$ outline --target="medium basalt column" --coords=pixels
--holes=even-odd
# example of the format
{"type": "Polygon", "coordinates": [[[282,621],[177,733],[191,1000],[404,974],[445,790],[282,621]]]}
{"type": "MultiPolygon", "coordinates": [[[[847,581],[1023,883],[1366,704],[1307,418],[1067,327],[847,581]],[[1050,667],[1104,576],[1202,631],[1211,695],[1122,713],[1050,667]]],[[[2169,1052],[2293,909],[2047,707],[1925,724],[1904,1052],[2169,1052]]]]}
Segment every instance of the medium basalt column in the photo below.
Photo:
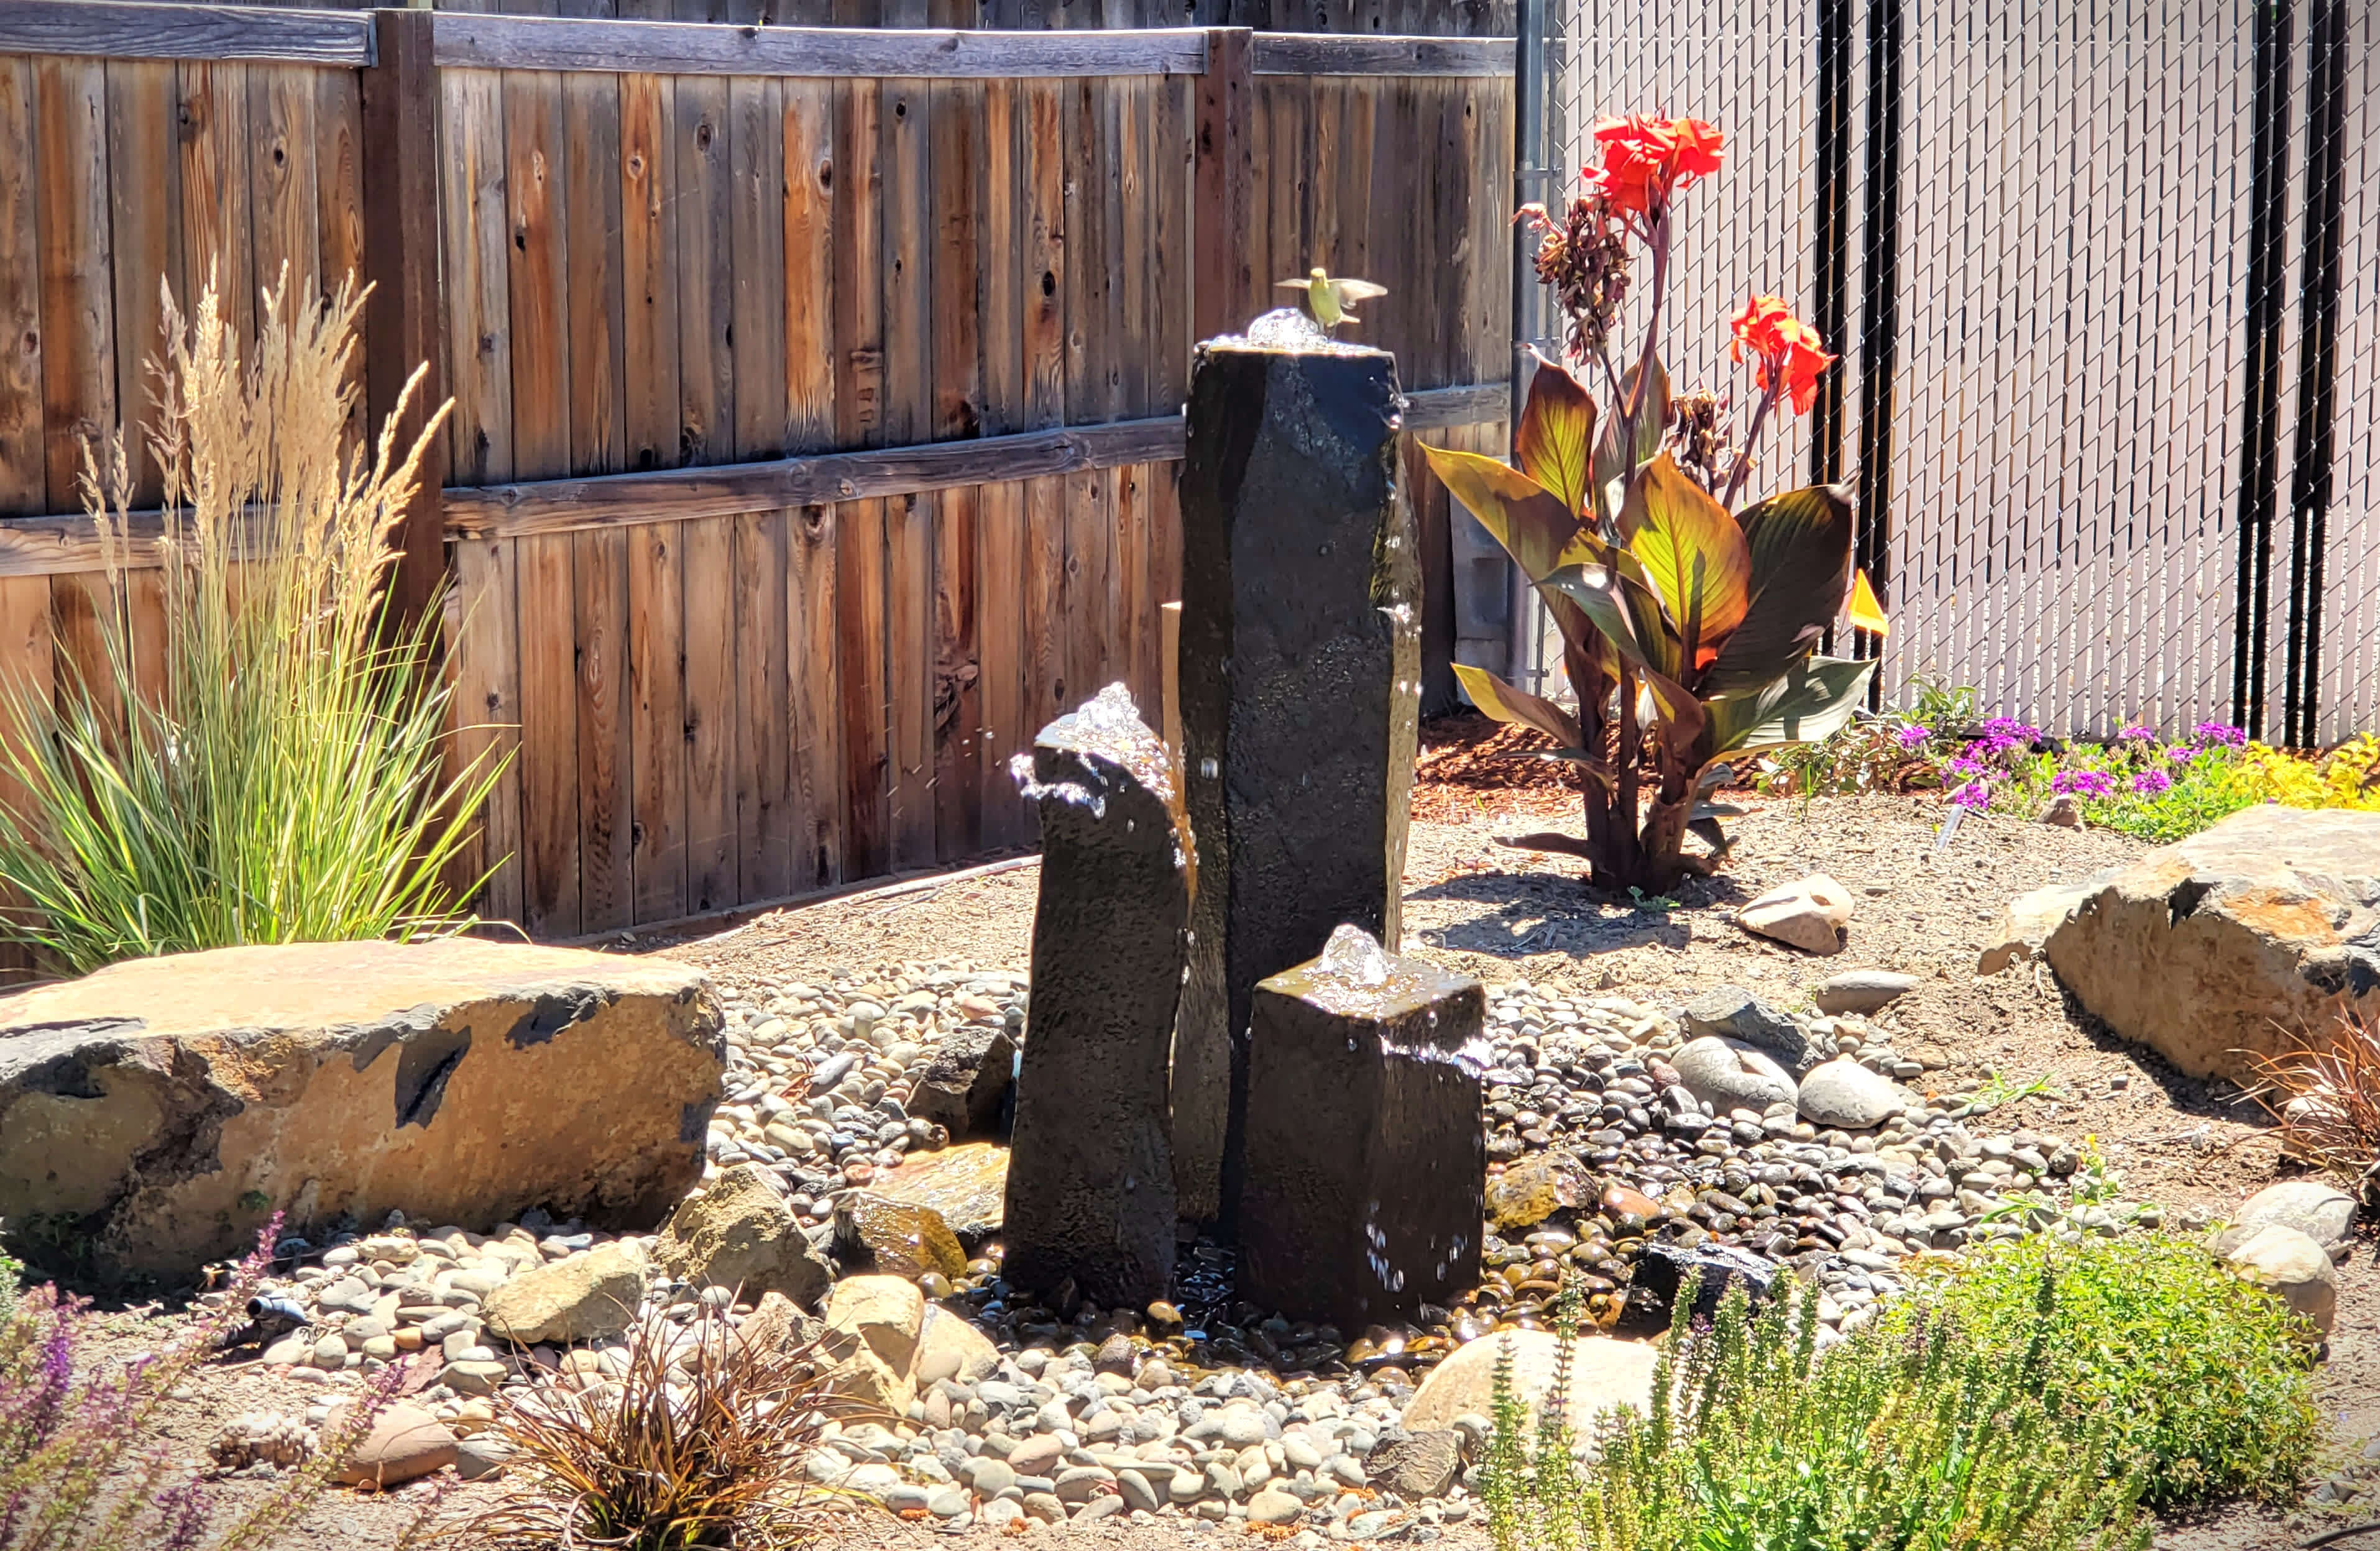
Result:
{"type": "Polygon", "coordinates": [[[1173,1133],[1177,1188],[1184,1218],[1230,1229],[1241,1184],[1240,1151],[1248,1092],[1247,1020],[1255,984],[1318,954],[1335,925],[1351,922],[1393,944],[1401,940],[1398,904],[1417,728],[1419,583],[1414,519],[1397,484],[1400,398],[1391,355],[1314,339],[1277,345],[1231,339],[1201,345],[1194,366],[1181,491],[1184,573],[1179,667],[1183,762],[1203,883],[1193,909],[1191,965],[1174,1050],[1173,1133]]]}
{"type": "Polygon", "coordinates": [[[1160,738],[1139,721],[1126,688],[1117,684],[1041,731],[1029,763],[1021,756],[1014,768],[1039,810],[1043,854],[1031,949],[1029,1024],[1017,1085],[1004,1214],[1005,1278],[1034,1292],[1051,1292],[1070,1280],[1084,1298],[1106,1306],[1139,1307],[1166,1296],[1173,1264],[1177,1217],[1169,1129],[1169,1052],[1183,979],[1184,936],[1194,887],[1195,854],[1172,758],[1160,738]]]}
{"type": "Polygon", "coordinates": [[[1255,989],[1238,1280],[1240,1297],[1291,1317],[1339,1321],[1342,1329],[1415,1315],[1424,1302],[1445,1304],[1478,1281],[1483,1229],[1486,1163],[1481,1084],[1484,995],[1478,981],[1445,973],[1417,959],[1389,955],[1365,931],[1342,926],[1318,960],[1263,981],[1255,989]]]}

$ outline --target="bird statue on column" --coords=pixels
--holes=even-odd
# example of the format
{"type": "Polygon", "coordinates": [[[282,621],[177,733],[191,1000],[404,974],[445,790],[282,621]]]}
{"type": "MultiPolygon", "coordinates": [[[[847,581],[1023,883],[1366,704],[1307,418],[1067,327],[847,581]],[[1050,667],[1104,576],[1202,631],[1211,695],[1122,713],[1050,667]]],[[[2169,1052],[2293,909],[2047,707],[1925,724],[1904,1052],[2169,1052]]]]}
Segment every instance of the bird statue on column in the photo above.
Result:
{"type": "Polygon", "coordinates": [[[1277,281],[1277,288],[1301,292],[1307,314],[1328,333],[1342,321],[1361,321],[1351,309],[1354,303],[1387,295],[1385,287],[1367,281],[1332,277],[1318,264],[1305,277],[1277,281]]]}

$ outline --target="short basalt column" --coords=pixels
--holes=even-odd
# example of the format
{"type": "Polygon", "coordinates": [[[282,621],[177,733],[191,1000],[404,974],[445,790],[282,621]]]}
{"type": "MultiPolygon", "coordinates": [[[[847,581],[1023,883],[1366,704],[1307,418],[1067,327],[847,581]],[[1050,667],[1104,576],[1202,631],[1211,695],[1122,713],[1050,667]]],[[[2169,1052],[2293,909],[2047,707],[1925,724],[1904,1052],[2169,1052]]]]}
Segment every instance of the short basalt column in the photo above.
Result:
{"type": "Polygon", "coordinates": [[[1029,1025],[1019,1074],[1004,1211],[1005,1278],[1034,1292],[1052,1292],[1070,1281],[1083,1297],[1105,1306],[1138,1307],[1166,1296],[1173,1262],[1177,1217],[1169,1131],[1169,1054],[1183,977],[1185,930],[1194,886],[1195,854],[1172,759],[1161,740],[1138,720],[1127,690],[1118,684],[1040,732],[1029,762],[1020,755],[1015,769],[1039,807],[1042,856],[1031,951],[1029,1025]]]}
{"type": "Polygon", "coordinates": [[[1199,347],[1194,366],[1181,496],[1184,572],[1179,673],[1184,768],[1203,883],[1194,907],[1191,963],[1174,1054],[1173,1121],[1177,1185],[1184,1218],[1230,1227],[1242,1177],[1239,1158],[1248,1091],[1247,1025],[1255,984],[1318,954],[1334,926],[1351,922],[1393,944],[1401,939],[1398,905],[1416,736],[1419,673],[1418,575],[1414,519],[1397,482],[1400,400],[1392,356],[1313,338],[1277,345],[1218,339],[1199,347]]]}
{"type": "Polygon", "coordinates": [[[1424,1302],[1444,1304],[1476,1283],[1480,1266],[1486,1164],[1482,1101],[1484,996],[1479,983],[1411,958],[1387,954],[1366,932],[1342,926],[1318,959],[1261,982],[1255,990],[1238,1280],[1240,1297],[1293,1318],[1333,1319],[1350,1333],[1366,1324],[1415,1315],[1424,1302]]]}

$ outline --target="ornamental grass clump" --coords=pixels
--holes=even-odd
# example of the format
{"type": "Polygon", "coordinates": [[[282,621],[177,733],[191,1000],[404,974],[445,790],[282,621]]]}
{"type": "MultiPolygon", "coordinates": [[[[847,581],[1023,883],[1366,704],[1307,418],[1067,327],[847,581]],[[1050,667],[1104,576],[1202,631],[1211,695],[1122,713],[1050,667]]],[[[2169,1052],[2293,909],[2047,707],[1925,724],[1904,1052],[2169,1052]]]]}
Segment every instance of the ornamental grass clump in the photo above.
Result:
{"type": "Polygon", "coordinates": [[[0,1325],[0,1551],[254,1551],[297,1520],[326,1485],[370,1425],[398,1375],[395,1369],[354,1406],[314,1457],[228,1521],[185,1455],[159,1428],[159,1408],[222,1344],[264,1277],[277,1217],[252,1254],[233,1272],[219,1306],[172,1335],[153,1351],[124,1363],[99,1358],[91,1351],[95,1322],[87,1304],[45,1284],[24,1290],[0,1325]]]}
{"type": "Polygon", "coordinates": [[[2248,1055],[2259,1081],[2249,1093],[2278,1123],[2284,1155],[2344,1177],[2367,1205],[2380,1205],[2380,1032],[2361,1016],[2342,1012],[2326,1038],[2312,1039],[2275,1056],[2248,1055]]]}
{"type": "MultiPolygon", "coordinates": [[[[2135,1504],[2141,1487],[2104,1421],[2066,1409],[2044,1392],[2047,1310],[2015,1351],[1985,1348],[1949,1319],[1929,1318],[1889,1331],[1871,1323],[1819,1353],[1818,1289],[1810,1285],[1754,1313],[1738,1285],[1706,1325],[1682,1313],[1653,1375],[1650,1414],[1615,1412],[1588,1428],[1589,1456],[1565,1502],[1552,1503],[1526,1479],[1518,1491],[1484,1492],[1498,1551],[2136,1551],[2149,1542],[2135,1504]]],[[[1500,1406],[1488,1459],[1512,1459],[1519,1408],[1500,1406]]],[[[1681,1312],[1694,1308],[1692,1286],[1675,1299],[1681,1312]]]]}
{"type": "Polygon", "coordinates": [[[2312,1328],[2272,1295],[2227,1271],[2203,1245],[2179,1237],[2140,1231],[2066,1242],[2054,1234],[2002,1242],[1937,1270],[1882,1323],[1907,1337],[1926,1321],[1947,1318],[1970,1334],[1979,1350],[1999,1357],[2037,1348],[2041,1387],[2066,1413],[2105,1428],[2116,1454],[2139,1460],[2143,1502],[2161,1509],[2245,1496],[2280,1503],[2297,1496],[2322,1430],[2312,1399],[2312,1328]],[[2044,1313],[2038,1292],[2054,1284],[2055,1299],[2044,1313]]]}
{"type": "Polygon", "coordinates": [[[66,668],[55,696],[22,683],[0,684],[0,776],[21,793],[0,809],[0,933],[30,947],[50,973],[79,974],[129,957],[239,944],[431,936],[466,925],[445,877],[498,771],[492,758],[446,764],[448,697],[438,673],[436,620],[393,618],[381,583],[395,556],[388,539],[416,490],[421,454],[444,423],[443,406],[408,450],[395,433],[421,378],[417,371],[370,456],[346,442],[357,395],[353,333],[363,297],[347,283],[323,306],[298,297],[285,275],[263,298],[261,335],[247,357],[211,283],[187,323],[166,297],[167,335],[152,451],[164,477],[164,522],[152,546],[136,536],[123,442],[85,452],[84,498],[105,548],[108,596],[98,618],[104,661],[66,668]],[[132,570],[154,563],[162,578],[162,630],[135,625],[132,570]]]}
{"type": "Polygon", "coordinates": [[[632,1331],[626,1368],[615,1375],[549,1375],[555,1382],[500,1407],[494,1433],[512,1448],[507,1497],[458,1528],[462,1543],[529,1551],[599,1545],[624,1551],[693,1551],[697,1548],[762,1547],[781,1551],[815,1543],[824,1534],[834,1498],[808,1483],[804,1460],[832,1421],[861,1419],[865,1408],[828,1393],[829,1355],[814,1341],[775,1345],[730,1329],[723,1315],[705,1302],[683,1326],[655,1309],[632,1331]]]}
{"type": "MultiPolygon", "coordinates": [[[[1753,296],[1731,323],[1731,359],[1749,369],[1754,399],[1739,438],[1727,400],[1706,389],[1672,394],[1660,339],[1683,193],[1721,166],[1722,135],[1701,119],[1643,117],[1598,120],[1593,132],[1602,161],[1562,212],[1531,204],[1519,213],[1540,236],[1536,270],[1568,313],[1567,364],[1540,358],[1518,422],[1512,466],[1475,453],[1425,448],[1433,470],[1535,584],[1560,632],[1575,711],[1467,665],[1455,668],[1469,699],[1489,717],[1545,731],[1585,774],[1583,837],[1544,832],[1511,842],[1585,857],[1598,886],[1659,892],[1688,873],[1709,871],[1727,846],[1709,794],[1747,754],[1828,736],[1850,720],[1876,664],[1815,655],[1853,596],[1852,497],[1843,486],[1807,486],[1745,502],[1760,435],[1774,415],[1809,413],[1835,357],[1778,297],[1753,296]],[[1622,346],[1618,327],[1639,252],[1647,267],[1642,343],[1622,346]],[[1713,847],[1708,856],[1683,852],[1689,828],[1713,847]]],[[[1882,629],[1882,615],[1852,608],[1848,623],[1882,629]]]]}

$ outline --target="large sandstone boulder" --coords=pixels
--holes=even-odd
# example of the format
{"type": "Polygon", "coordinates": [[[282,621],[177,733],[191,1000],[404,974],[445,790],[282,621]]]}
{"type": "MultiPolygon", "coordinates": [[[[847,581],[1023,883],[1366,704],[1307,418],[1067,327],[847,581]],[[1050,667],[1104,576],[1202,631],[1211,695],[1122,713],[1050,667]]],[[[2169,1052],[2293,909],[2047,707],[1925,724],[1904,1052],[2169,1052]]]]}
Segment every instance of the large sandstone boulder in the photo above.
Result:
{"type": "Polygon", "coordinates": [[[539,1206],[613,1228],[650,1229],[698,1179],[709,1117],[719,1097],[725,1051],[719,1011],[697,969],[664,961],[461,939],[419,945],[381,942],[249,947],[129,962],[74,981],[0,997],[0,1219],[42,1219],[67,1231],[103,1272],[182,1272],[246,1248],[275,1208],[298,1227],[341,1214],[374,1222],[395,1206],[434,1221],[489,1223],[539,1206]]]}
{"type": "Polygon", "coordinates": [[[2087,1009],[2123,1036],[2155,1048],[2189,1074],[2253,1082],[2252,1054],[2276,1055],[2301,1037],[2322,1038],[2342,1008],[2380,1018],[2380,813],[2297,810],[2267,806],[2238,813],[2196,836],[2148,852],[2130,866],[2093,880],[2090,891],[2047,936],[2043,953],[2060,980],[2087,1009]]]}

